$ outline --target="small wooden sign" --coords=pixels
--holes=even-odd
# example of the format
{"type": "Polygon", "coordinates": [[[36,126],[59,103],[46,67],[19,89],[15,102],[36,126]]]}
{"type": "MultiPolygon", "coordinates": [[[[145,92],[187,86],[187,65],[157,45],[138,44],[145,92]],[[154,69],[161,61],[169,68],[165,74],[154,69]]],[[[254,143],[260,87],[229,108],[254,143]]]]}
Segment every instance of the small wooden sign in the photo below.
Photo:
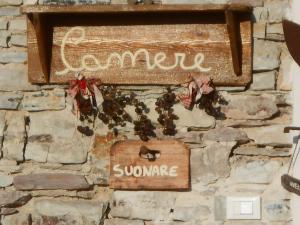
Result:
{"type": "Polygon", "coordinates": [[[119,141],[112,146],[110,154],[111,158],[110,171],[110,187],[116,189],[141,190],[184,190],[190,188],[190,152],[186,145],[176,140],[152,140],[148,142],[145,142],[133,140],[129,140],[125,141],[119,141]]]}

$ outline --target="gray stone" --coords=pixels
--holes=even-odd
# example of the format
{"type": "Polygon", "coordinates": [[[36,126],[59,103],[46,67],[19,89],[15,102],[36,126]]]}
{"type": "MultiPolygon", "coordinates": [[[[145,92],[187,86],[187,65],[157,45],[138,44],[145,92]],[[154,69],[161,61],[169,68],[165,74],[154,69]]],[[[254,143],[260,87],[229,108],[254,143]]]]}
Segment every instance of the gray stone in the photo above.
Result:
{"type": "Polygon", "coordinates": [[[5,173],[0,173],[0,187],[7,187],[11,185],[12,185],[13,179],[13,177],[9,175],[3,174],[5,173]]]}
{"type": "Polygon", "coordinates": [[[55,221],[61,221],[62,224],[91,225],[98,224],[102,224],[106,216],[106,212],[108,207],[108,203],[94,200],[90,201],[84,200],[67,200],[45,199],[39,199],[34,201],[34,207],[37,214],[33,215],[33,225],[41,225],[49,223],[52,224],[56,224],[55,221]]]}
{"type": "Polygon", "coordinates": [[[241,155],[256,156],[260,156],[279,157],[287,157],[291,155],[290,153],[290,149],[288,148],[272,148],[274,147],[268,148],[262,148],[254,146],[243,146],[239,147],[234,150],[234,154],[241,155]]]}
{"type": "Polygon", "coordinates": [[[199,206],[195,207],[176,207],[174,208],[173,217],[174,220],[184,221],[197,220],[204,220],[208,218],[210,214],[210,209],[206,206],[199,206]]]}
{"type": "Polygon", "coordinates": [[[22,4],[22,0],[1,0],[0,5],[0,7],[5,6],[15,6],[20,5],[22,4]]]}
{"type": "Polygon", "coordinates": [[[220,127],[222,128],[218,128],[211,130],[210,130],[205,133],[204,132],[203,139],[204,141],[208,140],[208,141],[227,142],[232,142],[245,143],[249,141],[249,139],[246,133],[243,131],[242,130],[228,127],[220,127]]]}
{"type": "Polygon", "coordinates": [[[267,32],[266,37],[267,39],[277,41],[284,41],[283,27],[282,23],[272,23],[267,25],[267,29],[266,32],[267,32]]]}
{"type": "Polygon", "coordinates": [[[8,42],[11,35],[12,34],[8,31],[4,30],[0,30],[0,46],[2,47],[6,47],[4,48],[8,47],[8,42]]]}
{"type": "Polygon", "coordinates": [[[20,213],[12,215],[6,216],[3,217],[2,221],[2,225],[31,225],[31,222],[30,215],[31,214],[23,212],[25,213],[20,213]]]}
{"type": "Polygon", "coordinates": [[[87,189],[90,187],[86,181],[87,180],[83,177],[85,176],[71,174],[61,173],[39,173],[41,174],[19,175],[14,177],[13,180],[14,185],[17,190],[55,190],[59,189],[68,190],[78,190],[87,189]]]}
{"type": "Polygon", "coordinates": [[[231,1],[229,0],[162,0],[162,4],[207,4],[207,3],[222,4],[228,3],[231,1]]]}
{"type": "Polygon", "coordinates": [[[36,5],[38,2],[38,0],[24,0],[23,3],[25,5],[36,5]]]}
{"type": "Polygon", "coordinates": [[[214,182],[218,179],[228,177],[230,173],[229,156],[233,148],[236,144],[236,142],[227,142],[223,143],[221,142],[219,143],[214,143],[210,145],[204,149],[192,149],[190,158],[191,162],[191,174],[192,184],[199,183],[208,184],[214,182]]]}
{"type": "Polygon", "coordinates": [[[55,110],[62,110],[64,109],[66,105],[65,96],[65,91],[62,89],[57,88],[52,91],[48,91],[44,90],[37,92],[30,92],[24,93],[24,97],[21,106],[23,110],[35,112],[34,111],[55,110]]]}
{"type": "Polygon", "coordinates": [[[17,162],[13,160],[1,159],[0,162],[0,171],[4,172],[5,173],[10,174],[20,172],[21,168],[20,170],[20,165],[17,165],[17,162]]]}
{"type": "Polygon", "coordinates": [[[0,16],[16,16],[20,15],[20,8],[18,7],[14,7],[9,6],[5,7],[0,7],[0,16]]]}
{"type": "Polygon", "coordinates": [[[293,67],[297,67],[297,66],[290,54],[286,45],[284,45],[282,49],[282,53],[280,58],[281,62],[277,83],[277,88],[280,90],[287,91],[291,91],[293,86],[293,67]]]}
{"type": "Polygon", "coordinates": [[[206,129],[214,128],[216,123],[214,117],[207,115],[207,113],[203,110],[201,110],[195,107],[192,111],[185,109],[183,105],[181,104],[176,104],[174,107],[174,111],[176,115],[179,115],[179,120],[175,121],[176,126],[189,127],[194,127],[206,129]]]}
{"type": "Polygon", "coordinates": [[[16,19],[10,20],[9,25],[9,30],[11,30],[26,31],[27,29],[27,23],[25,18],[23,19],[16,19]]]}
{"type": "Polygon", "coordinates": [[[32,85],[28,82],[27,69],[27,65],[19,64],[11,64],[1,65],[0,63],[0,90],[5,91],[14,91],[19,90],[17,91],[26,90],[35,90],[39,89],[39,86],[32,85]]]}
{"type": "Polygon", "coordinates": [[[18,212],[18,210],[14,208],[1,208],[0,211],[0,215],[10,215],[14,214],[18,212]]]}
{"type": "Polygon", "coordinates": [[[279,110],[276,104],[272,98],[262,96],[238,95],[231,95],[225,98],[229,102],[228,105],[226,105],[222,106],[222,111],[226,116],[228,118],[240,120],[244,120],[247,119],[249,120],[266,119],[270,118],[280,111],[279,110]]]}
{"type": "Polygon", "coordinates": [[[25,126],[25,116],[24,112],[17,112],[9,111],[11,112],[6,112],[6,118],[5,116],[7,127],[7,128],[4,133],[4,137],[3,146],[2,150],[4,158],[19,161],[23,161],[23,149],[24,151],[26,133],[25,126]]]}
{"type": "Polygon", "coordinates": [[[0,207],[16,207],[21,206],[25,204],[31,199],[31,195],[28,193],[21,192],[17,191],[6,191],[0,190],[0,207]]]}
{"type": "Polygon", "coordinates": [[[30,154],[25,154],[26,159],[41,161],[45,161],[53,163],[62,163],[66,164],[83,163],[87,160],[87,153],[89,149],[91,138],[82,136],[76,129],[77,123],[77,118],[68,110],[62,110],[64,111],[40,112],[30,113],[30,128],[28,134],[28,141],[26,151],[29,150],[30,154]],[[38,156],[37,157],[33,157],[35,151],[38,156]]]}
{"type": "Polygon", "coordinates": [[[14,34],[11,36],[11,40],[10,38],[9,44],[16,46],[26,47],[27,45],[27,36],[23,34],[14,34]]]}
{"type": "Polygon", "coordinates": [[[250,221],[243,221],[242,223],[239,219],[239,221],[227,221],[222,225],[267,225],[266,223],[259,221],[254,221],[256,220],[250,221]]]}
{"type": "Polygon", "coordinates": [[[253,10],[253,18],[254,22],[264,22],[268,20],[268,10],[264,7],[255,7],[253,10]]]}
{"type": "Polygon", "coordinates": [[[111,0],[39,0],[39,4],[43,4],[50,5],[54,4],[57,5],[72,5],[89,4],[109,4],[111,0]]]}
{"type": "Polygon", "coordinates": [[[253,26],[253,37],[256,38],[264,39],[266,35],[266,23],[264,22],[256,22],[258,23],[254,23],[253,26]]]}
{"type": "Polygon", "coordinates": [[[289,147],[292,145],[293,141],[293,137],[291,134],[287,133],[283,133],[283,132],[285,125],[274,125],[272,126],[268,126],[262,127],[258,129],[254,128],[245,128],[243,129],[247,134],[250,139],[254,140],[254,142],[258,145],[263,146],[284,147],[289,147]]]}
{"type": "Polygon", "coordinates": [[[22,94],[7,92],[2,92],[0,95],[0,109],[17,109],[20,104],[21,100],[22,100],[23,96],[22,94]]]}
{"type": "Polygon", "coordinates": [[[114,218],[112,219],[108,219],[104,221],[104,225],[144,225],[144,222],[141,220],[130,220],[122,219],[114,218]]]}
{"type": "Polygon", "coordinates": [[[265,184],[269,184],[273,179],[274,175],[281,167],[281,163],[277,161],[265,161],[259,160],[261,161],[257,161],[247,162],[246,164],[235,167],[232,171],[232,179],[237,183],[246,183],[265,184]]]}
{"type": "Polygon", "coordinates": [[[290,209],[290,202],[286,200],[283,200],[279,201],[269,201],[264,203],[264,207],[263,207],[269,221],[287,221],[289,220],[291,216],[290,209]]]}
{"type": "Polygon", "coordinates": [[[5,19],[0,18],[0,30],[6,30],[8,26],[8,21],[5,19]]]}
{"type": "Polygon", "coordinates": [[[265,0],[264,3],[265,10],[266,8],[268,12],[268,21],[271,22],[281,22],[286,13],[286,12],[289,7],[289,3],[288,1],[272,0],[265,0]]]}
{"type": "Polygon", "coordinates": [[[27,62],[27,52],[19,51],[1,51],[0,54],[0,63],[23,63],[27,62]]]}
{"type": "Polygon", "coordinates": [[[273,90],[275,89],[276,77],[276,71],[271,71],[267,72],[257,73],[253,74],[253,82],[250,87],[251,90],[259,91],[266,90],[273,90]]]}
{"type": "Polygon", "coordinates": [[[226,201],[226,197],[224,196],[215,196],[214,203],[214,212],[215,220],[219,221],[223,221],[226,220],[226,206],[227,202],[226,201]]]}
{"type": "Polygon", "coordinates": [[[253,67],[254,71],[258,71],[273,70],[279,68],[280,62],[281,44],[274,42],[262,40],[254,40],[254,46],[253,67]]]}
{"type": "Polygon", "coordinates": [[[0,47],[2,47],[7,48],[8,46],[8,41],[10,37],[11,33],[9,31],[5,30],[0,30],[0,47]]]}
{"type": "Polygon", "coordinates": [[[174,205],[176,196],[176,193],[170,192],[161,192],[141,191],[137,192],[123,191],[115,191],[113,194],[113,204],[111,208],[111,212],[110,213],[112,217],[117,217],[129,219],[152,220],[163,220],[168,219],[170,215],[170,211],[174,205]]]}

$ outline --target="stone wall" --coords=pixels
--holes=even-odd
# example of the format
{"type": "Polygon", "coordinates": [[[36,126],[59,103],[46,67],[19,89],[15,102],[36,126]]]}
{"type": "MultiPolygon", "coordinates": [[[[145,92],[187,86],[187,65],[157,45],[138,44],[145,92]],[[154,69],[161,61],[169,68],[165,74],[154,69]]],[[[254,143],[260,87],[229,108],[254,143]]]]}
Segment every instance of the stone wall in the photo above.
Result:
{"type": "MultiPolygon", "coordinates": [[[[106,151],[114,141],[124,135],[131,139],[136,139],[132,132],[132,127],[121,130],[119,137],[106,136],[108,130],[100,123],[96,124],[96,135],[92,137],[83,137],[76,132],[76,119],[71,112],[71,101],[64,86],[46,85],[31,85],[27,81],[26,21],[20,10],[21,4],[43,4],[43,0],[0,0],[0,209],[1,225],[100,225],[277,225],[290,225],[290,195],[280,186],[280,177],[287,169],[292,141],[290,136],[283,133],[283,127],[291,122],[292,107],[290,97],[291,79],[288,75],[291,60],[284,42],[281,20],[285,10],[288,6],[288,0],[255,0],[251,1],[255,7],[253,15],[254,25],[254,66],[253,83],[246,88],[217,87],[228,103],[221,109],[227,119],[217,119],[196,108],[192,111],[187,111],[179,104],[174,108],[180,119],[177,123],[178,132],[176,136],[191,147],[191,172],[192,188],[190,192],[114,191],[107,188],[109,158],[106,151]],[[224,215],[225,205],[224,200],[226,196],[260,196],[262,200],[262,221],[226,221],[224,215]]],[[[151,106],[164,91],[162,87],[119,87],[125,91],[134,90],[142,100],[151,106]]],[[[78,3],[102,3],[109,4],[111,0],[58,0],[44,0],[44,3],[56,2],[73,4],[78,3]]],[[[224,3],[228,0],[162,0],[164,4],[175,3],[224,3]]],[[[149,116],[155,121],[154,106],[149,116]]],[[[124,0],[112,0],[112,3],[124,3],[124,0]]]]}

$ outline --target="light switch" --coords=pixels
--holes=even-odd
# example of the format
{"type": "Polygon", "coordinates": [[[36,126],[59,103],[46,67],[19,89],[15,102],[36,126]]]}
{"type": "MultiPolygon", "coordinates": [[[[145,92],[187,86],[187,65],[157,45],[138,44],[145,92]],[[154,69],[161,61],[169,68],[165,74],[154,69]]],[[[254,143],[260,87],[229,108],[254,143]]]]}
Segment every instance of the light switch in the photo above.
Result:
{"type": "Polygon", "coordinates": [[[261,219],[261,204],[260,197],[227,197],[226,200],[227,204],[226,209],[226,216],[228,220],[244,220],[242,219],[249,220],[257,220],[261,219]]]}

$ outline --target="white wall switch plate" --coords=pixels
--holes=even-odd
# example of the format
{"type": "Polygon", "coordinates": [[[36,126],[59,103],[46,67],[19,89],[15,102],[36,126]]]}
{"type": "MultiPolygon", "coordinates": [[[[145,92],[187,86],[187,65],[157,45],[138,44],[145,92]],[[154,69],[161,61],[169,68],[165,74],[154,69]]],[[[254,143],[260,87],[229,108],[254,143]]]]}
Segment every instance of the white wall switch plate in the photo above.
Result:
{"type": "Polygon", "coordinates": [[[226,200],[226,218],[229,220],[260,220],[261,218],[261,201],[260,197],[255,196],[257,197],[227,197],[226,200]]]}

